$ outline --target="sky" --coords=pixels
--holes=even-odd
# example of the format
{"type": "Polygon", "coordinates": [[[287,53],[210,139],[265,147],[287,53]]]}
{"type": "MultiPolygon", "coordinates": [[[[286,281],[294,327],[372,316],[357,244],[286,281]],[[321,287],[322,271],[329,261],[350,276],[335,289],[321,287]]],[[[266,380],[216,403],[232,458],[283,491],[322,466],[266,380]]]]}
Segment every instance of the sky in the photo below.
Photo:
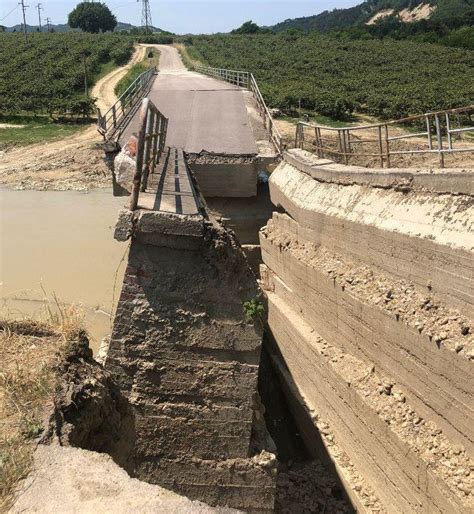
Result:
{"type": "MultiPolygon", "coordinates": [[[[209,1],[195,0],[182,0],[166,1],[150,0],[153,25],[160,28],[179,34],[192,33],[196,34],[201,33],[228,32],[250,19],[260,25],[272,25],[284,19],[313,15],[326,10],[349,7],[361,3],[362,0],[326,0],[310,1],[296,0],[292,1],[284,0],[213,0],[209,1]]],[[[30,6],[26,9],[27,25],[38,25],[38,13],[35,6],[40,1],[43,8],[42,19],[50,18],[53,24],[66,23],[68,14],[78,2],[77,0],[29,0],[24,2],[30,6]]],[[[105,0],[105,2],[116,16],[118,21],[141,25],[141,1],[119,0],[105,0]]],[[[0,24],[8,27],[22,22],[21,9],[17,0],[0,0],[0,24]]]]}

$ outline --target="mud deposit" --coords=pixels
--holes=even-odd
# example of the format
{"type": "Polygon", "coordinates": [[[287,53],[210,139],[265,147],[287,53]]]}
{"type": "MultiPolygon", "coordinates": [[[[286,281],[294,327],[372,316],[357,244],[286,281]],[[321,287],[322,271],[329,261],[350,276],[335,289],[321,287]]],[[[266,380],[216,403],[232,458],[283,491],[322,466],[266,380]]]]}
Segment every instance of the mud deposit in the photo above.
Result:
{"type": "Polygon", "coordinates": [[[96,190],[89,193],[45,191],[15,191],[3,188],[0,191],[0,224],[1,228],[0,251],[0,309],[3,315],[19,318],[23,315],[39,315],[44,312],[46,292],[50,300],[54,292],[61,302],[79,304],[84,311],[86,327],[92,339],[91,345],[95,351],[101,339],[110,332],[111,316],[118,296],[123,275],[122,259],[126,260],[127,245],[116,242],[112,236],[118,210],[123,206],[124,198],[113,198],[110,190],[96,190]],[[114,299],[114,282],[118,289],[114,299]]]}

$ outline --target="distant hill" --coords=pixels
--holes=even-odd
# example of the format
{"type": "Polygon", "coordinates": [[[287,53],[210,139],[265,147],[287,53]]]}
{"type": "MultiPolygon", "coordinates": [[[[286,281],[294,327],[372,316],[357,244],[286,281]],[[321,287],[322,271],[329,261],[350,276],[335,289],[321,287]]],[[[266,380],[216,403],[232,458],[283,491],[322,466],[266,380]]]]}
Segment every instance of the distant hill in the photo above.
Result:
{"type": "Polygon", "coordinates": [[[315,30],[323,32],[334,30],[339,30],[375,22],[383,19],[394,18],[406,23],[428,19],[438,22],[455,18],[462,18],[465,14],[474,12],[474,0],[368,0],[356,6],[345,9],[335,9],[331,11],[325,11],[317,15],[286,20],[273,26],[272,29],[278,32],[293,29],[297,29],[306,31],[315,30]]]}
{"type": "MultiPolygon", "coordinates": [[[[68,24],[51,24],[50,27],[56,32],[66,32],[73,31],[77,32],[81,30],[77,29],[71,29],[68,24]]],[[[131,24],[122,22],[118,22],[116,27],[115,32],[128,31],[134,29],[141,28],[131,24]]],[[[18,24],[10,27],[6,27],[6,32],[20,31],[24,30],[22,24],[18,24]]],[[[36,25],[27,25],[27,32],[37,32],[38,26],[36,25]]],[[[151,27],[152,31],[160,33],[165,31],[159,28],[155,27],[151,27]]],[[[42,29],[44,32],[46,29],[46,23],[44,23],[42,29]]]]}

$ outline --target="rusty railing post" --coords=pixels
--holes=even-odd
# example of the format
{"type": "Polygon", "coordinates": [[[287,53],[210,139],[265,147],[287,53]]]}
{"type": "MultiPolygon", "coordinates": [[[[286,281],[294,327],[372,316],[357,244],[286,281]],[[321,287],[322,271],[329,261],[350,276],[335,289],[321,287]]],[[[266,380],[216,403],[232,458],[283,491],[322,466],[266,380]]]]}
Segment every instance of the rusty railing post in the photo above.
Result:
{"type": "Polygon", "coordinates": [[[146,97],[143,101],[141,111],[140,113],[139,126],[140,127],[138,136],[137,149],[135,172],[133,179],[133,184],[130,202],[130,210],[133,211],[137,209],[140,189],[142,172],[144,152],[146,129],[146,121],[148,113],[148,107],[149,101],[146,97]]]}
{"type": "Polygon", "coordinates": [[[444,169],[444,159],[443,146],[442,137],[439,118],[438,114],[435,114],[435,123],[437,139],[437,146],[439,155],[440,163],[440,167],[444,169]]]}
{"type": "Polygon", "coordinates": [[[383,146],[382,137],[382,128],[379,124],[378,129],[378,141],[379,145],[380,159],[381,166],[383,169],[384,165],[383,146]]]}

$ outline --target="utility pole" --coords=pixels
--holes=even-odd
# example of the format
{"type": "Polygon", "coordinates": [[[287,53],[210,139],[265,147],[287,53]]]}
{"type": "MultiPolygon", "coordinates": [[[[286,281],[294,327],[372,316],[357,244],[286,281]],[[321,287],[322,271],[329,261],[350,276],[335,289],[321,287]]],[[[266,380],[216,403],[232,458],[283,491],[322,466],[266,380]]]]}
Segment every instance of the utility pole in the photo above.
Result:
{"type": "MultiPolygon", "coordinates": [[[[141,0],[142,2],[142,27],[147,35],[150,31],[151,33],[152,21],[151,12],[149,0],[141,0]]],[[[140,0],[136,1],[140,2],[140,0]]]]}
{"type": "Polygon", "coordinates": [[[21,5],[22,9],[23,17],[23,27],[25,38],[26,43],[28,43],[28,39],[26,21],[26,16],[25,11],[28,6],[25,6],[24,1],[25,0],[20,0],[19,5],[21,5]]]}
{"type": "Polygon", "coordinates": [[[41,12],[40,11],[44,9],[41,7],[41,3],[38,3],[36,6],[37,10],[38,10],[39,28],[39,32],[43,31],[42,30],[41,16],[41,12]]]}
{"type": "Polygon", "coordinates": [[[83,54],[83,58],[84,76],[84,82],[85,96],[88,97],[88,91],[87,72],[87,54],[85,51],[83,54]]]}
{"type": "Polygon", "coordinates": [[[49,17],[46,18],[47,27],[47,31],[49,34],[50,30],[50,25],[51,21],[49,17]]]}

